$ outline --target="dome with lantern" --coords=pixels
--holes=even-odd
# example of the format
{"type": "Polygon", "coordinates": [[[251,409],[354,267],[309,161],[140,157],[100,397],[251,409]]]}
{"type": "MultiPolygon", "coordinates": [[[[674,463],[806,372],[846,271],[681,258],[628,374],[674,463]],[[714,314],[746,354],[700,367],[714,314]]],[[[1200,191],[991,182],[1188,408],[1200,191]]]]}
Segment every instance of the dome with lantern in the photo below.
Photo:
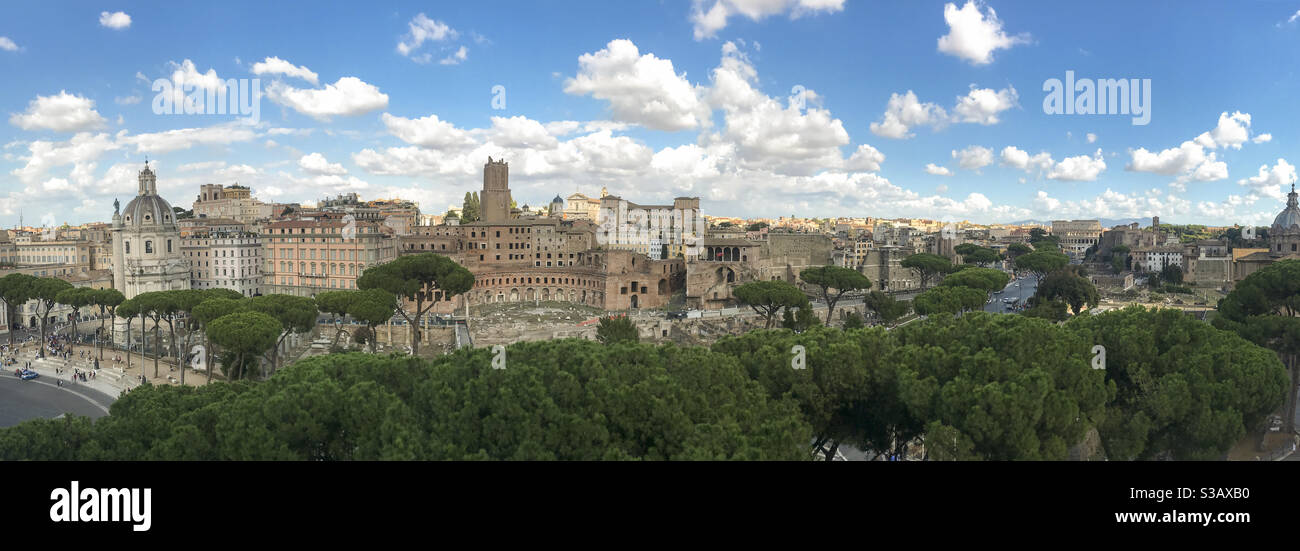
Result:
{"type": "Polygon", "coordinates": [[[156,226],[163,230],[169,230],[176,229],[175,214],[171,206],[167,201],[157,194],[156,185],[156,174],[149,167],[146,160],[145,167],[139,174],[139,182],[138,195],[129,202],[121,212],[123,224],[129,228],[136,229],[156,226]]]}

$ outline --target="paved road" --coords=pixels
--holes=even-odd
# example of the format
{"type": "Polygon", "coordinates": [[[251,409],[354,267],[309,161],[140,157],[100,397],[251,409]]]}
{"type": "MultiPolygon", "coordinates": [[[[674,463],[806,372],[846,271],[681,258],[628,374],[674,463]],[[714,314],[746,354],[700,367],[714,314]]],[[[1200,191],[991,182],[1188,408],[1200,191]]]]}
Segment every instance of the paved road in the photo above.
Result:
{"type": "Polygon", "coordinates": [[[1008,297],[1015,298],[1017,303],[1023,303],[1033,296],[1036,291],[1037,282],[1033,276],[1028,276],[1010,282],[1002,292],[992,296],[993,302],[985,305],[984,311],[992,313],[1010,313],[1009,305],[1002,302],[1003,299],[1008,297]]]}
{"type": "Polygon", "coordinates": [[[54,384],[53,379],[43,377],[29,381],[22,381],[10,370],[0,374],[0,427],[8,427],[30,419],[42,417],[50,418],[69,413],[96,418],[107,415],[107,409],[113,400],[108,395],[81,385],[73,385],[60,388],[54,384]]]}

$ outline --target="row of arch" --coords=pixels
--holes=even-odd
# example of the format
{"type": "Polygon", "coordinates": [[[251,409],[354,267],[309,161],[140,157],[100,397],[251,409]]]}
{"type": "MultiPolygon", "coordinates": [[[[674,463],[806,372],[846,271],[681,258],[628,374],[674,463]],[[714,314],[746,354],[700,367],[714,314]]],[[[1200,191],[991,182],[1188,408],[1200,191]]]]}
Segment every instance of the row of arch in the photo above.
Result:
{"type": "Polygon", "coordinates": [[[475,291],[470,291],[469,296],[472,305],[477,305],[494,303],[544,301],[564,301],[596,307],[604,307],[604,292],[596,290],[568,288],[535,288],[529,287],[523,288],[514,287],[475,291]]]}
{"type": "Polygon", "coordinates": [[[747,256],[740,247],[728,247],[710,246],[706,248],[705,260],[714,261],[747,261],[747,256]]]}

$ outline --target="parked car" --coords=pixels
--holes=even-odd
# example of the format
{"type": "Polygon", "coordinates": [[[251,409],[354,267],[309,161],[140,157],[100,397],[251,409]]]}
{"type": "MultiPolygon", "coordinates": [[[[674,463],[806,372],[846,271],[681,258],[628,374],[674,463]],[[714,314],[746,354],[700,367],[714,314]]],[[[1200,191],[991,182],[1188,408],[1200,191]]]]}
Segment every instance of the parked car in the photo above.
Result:
{"type": "Polygon", "coordinates": [[[30,380],[39,377],[38,373],[32,370],[28,369],[23,369],[20,376],[22,380],[30,380]]]}

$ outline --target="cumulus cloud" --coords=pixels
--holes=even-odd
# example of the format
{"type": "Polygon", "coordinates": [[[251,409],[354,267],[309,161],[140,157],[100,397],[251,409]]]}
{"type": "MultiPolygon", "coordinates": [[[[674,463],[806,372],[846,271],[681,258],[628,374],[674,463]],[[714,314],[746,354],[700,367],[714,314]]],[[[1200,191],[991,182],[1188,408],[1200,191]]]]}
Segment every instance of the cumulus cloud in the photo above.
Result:
{"type": "Polygon", "coordinates": [[[298,162],[299,167],[305,172],[316,175],[343,175],[348,172],[341,164],[335,163],[331,163],[320,153],[314,152],[300,158],[298,162]]]}
{"type": "Polygon", "coordinates": [[[209,127],[176,129],[152,133],[129,135],[124,131],[118,132],[117,143],[121,145],[134,145],[138,153],[161,153],[189,149],[195,146],[210,145],[228,145],[234,143],[251,141],[257,138],[257,134],[252,127],[236,123],[229,123],[209,127]]]}
{"type": "Polygon", "coordinates": [[[925,172],[932,175],[947,176],[951,176],[953,173],[948,168],[941,166],[936,165],[932,163],[928,163],[925,167],[925,172]]]}
{"type": "Polygon", "coordinates": [[[456,52],[438,61],[442,65],[457,65],[466,60],[468,51],[466,46],[460,46],[456,52]]]}
{"type": "Polygon", "coordinates": [[[1237,111],[1230,115],[1226,112],[1221,113],[1218,123],[1215,128],[1202,134],[1195,139],[1196,143],[1210,149],[1215,149],[1221,146],[1240,150],[1242,144],[1249,138],[1251,121],[1250,114],[1237,111]]]}
{"type": "Polygon", "coordinates": [[[946,4],[944,8],[944,19],[949,29],[949,33],[938,38],[938,51],[964,59],[974,65],[984,65],[993,62],[993,54],[996,50],[1009,48],[1029,42],[1029,34],[1010,36],[1003,29],[1003,23],[998,19],[994,10],[988,6],[982,13],[981,4],[973,0],[968,0],[960,9],[953,3],[946,4]]]}
{"type": "Polygon", "coordinates": [[[95,102],[87,98],[60,91],[58,95],[40,96],[30,102],[25,112],[13,114],[9,120],[10,124],[24,130],[51,130],[61,132],[75,132],[105,127],[106,121],[94,108],[95,102]]]}
{"type": "Polygon", "coordinates": [[[225,87],[225,83],[211,67],[205,74],[198,71],[194,62],[189,59],[185,59],[180,63],[168,62],[173,69],[172,78],[174,89],[179,93],[183,93],[181,89],[185,84],[211,91],[215,91],[225,87]]]}
{"type": "Polygon", "coordinates": [[[1131,152],[1131,161],[1126,169],[1131,171],[1142,172],[1150,172],[1168,175],[1179,174],[1193,170],[1206,161],[1207,156],[1202,146],[1191,141],[1185,141],[1179,147],[1168,149],[1158,152],[1150,152],[1144,148],[1140,148],[1131,152]]]}
{"type": "MultiPolygon", "coordinates": [[[[439,65],[457,65],[466,60],[468,56],[468,46],[454,44],[462,34],[442,21],[431,19],[421,12],[408,23],[409,32],[398,41],[397,52],[418,63],[425,64],[431,63],[435,57],[434,51],[417,52],[427,43],[440,45],[432,47],[441,57],[439,65]]],[[[483,44],[487,39],[471,31],[471,36],[476,43],[483,44]]]]}
{"type": "Polygon", "coordinates": [[[958,162],[958,166],[963,169],[975,171],[978,173],[980,169],[993,163],[993,150],[980,146],[970,146],[960,151],[954,150],[951,153],[952,158],[958,162]]]}
{"type": "Polygon", "coordinates": [[[1125,170],[1178,176],[1174,184],[1180,185],[1190,181],[1215,181],[1228,178],[1227,163],[1217,160],[1217,154],[1211,150],[1220,147],[1238,149],[1248,140],[1254,143],[1263,143],[1271,140],[1271,134],[1262,134],[1250,139],[1251,115],[1237,111],[1231,114],[1225,112],[1221,113],[1216,127],[1199,135],[1193,140],[1185,141],[1177,147],[1155,152],[1142,148],[1130,151],[1131,160],[1125,170]]]}
{"type": "Polygon", "coordinates": [[[1238,181],[1238,185],[1246,187],[1249,191],[1246,198],[1246,202],[1251,203],[1262,197],[1284,202],[1286,195],[1283,188],[1297,182],[1297,175],[1295,167],[1289,163],[1285,159],[1279,158],[1273,167],[1262,165],[1255,176],[1244,179],[1238,181]]]}
{"type": "Polygon", "coordinates": [[[54,167],[72,165],[72,179],[84,184],[92,180],[91,175],[97,165],[98,160],[104,153],[121,148],[108,134],[83,132],[74,135],[68,141],[60,142],[37,140],[27,143],[28,155],[20,158],[25,165],[10,172],[24,184],[31,185],[48,177],[48,172],[54,167]]]}
{"type": "Polygon", "coordinates": [[[998,114],[1018,105],[1018,95],[1013,86],[999,91],[990,88],[980,89],[971,84],[971,91],[965,96],[960,96],[954,109],[954,117],[957,122],[974,123],[985,125],[997,124],[999,121],[998,114]]]}
{"type": "Polygon", "coordinates": [[[441,120],[435,115],[431,115],[417,119],[409,119],[384,113],[381,118],[389,133],[409,144],[438,149],[453,148],[472,145],[474,142],[466,132],[456,128],[453,124],[441,120]]]}
{"type": "Polygon", "coordinates": [[[381,92],[378,88],[355,77],[342,77],[333,84],[328,84],[322,89],[298,89],[277,81],[268,86],[267,95],[271,100],[320,121],[327,121],[336,116],[355,116],[385,108],[388,104],[388,95],[381,92]]]}
{"type": "Polygon", "coordinates": [[[0,50],[10,51],[11,52],[19,50],[19,46],[11,39],[4,36],[0,36],[0,50]]]}
{"type": "Polygon", "coordinates": [[[846,165],[847,170],[857,171],[876,172],[880,170],[881,164],[885,159],[885,155],[872,146],[863,143],[851,156],[846,165]]]}
{"type": "Polygon", "coordinates": [[[701,98],[701,91],[687,81],[684,73],[678,75],[670,60],[659,58],[650,53],[642,55],[634,43],[624,38],[609,42],[604,49],[578,57],[580,68],[577,75],[565,81],[564,92],[574,95],[588,95],[608,102],[614,119],[618,121],[642,125],[652,129],[674,131],[701,127],[709,124],[710,108],[701,98]]]}
{"type": "Polygon", "coordinates": [[[992,125],[1000,122],[1000,113],[1018,105],[1018,93],[1012,86],[998,91],[990,88],[979,88],[972,83],[969,93],[963,96],[958,96],[951,116],[941,107],[935,103],[921,102],[911,89],[902,95],[896,93],[891,95],[884,113],[879,121],[871,123],[870,130],[877,135],[894,139],[906,139],[914,136],[912,129],[919,126],[929,126],[936,131],[951,123],[975,123],[983,125],[992,125]]]}
{"type": "Polygon", "coordinates": [[[1090,157],[1086,155],[1065,158],[1054,166],[1047,174],[1047,178],[1056,180],[1073,181],[1093,181],[1107,168],[1102,156],[1102,152],[1099,148],[1094,155],[1090,157]]]}
{"type": "Polygon", "coordinates": [[[871,123],[869,127],[872,133],[884,137],[895,139],[909,138],[913,136],[911,129],[918,126],[930,126],[934,128],[939,128],[945,125],[947,120],[947,114],[943,108],[933,103],[921,103],[913,91],[909,90],[904,95],[892,94],[888,102],[885,112],[880,121],[871,123]]]}
{"type": "Polygon", "coordinates": [[[694,26],[694,39],[699,40],[715,37],[718,31],[726,27],[728,19],[734,16],[743,16],[755,22],[772,15],[787,14],[792,20],[808,14],[840,12],[843,8],[844,0],[695,0],[690,18],[694,26]]]}
{"type": "Polygon", "coordinates": [[[414,51],[420,48],[426,41],[441,42],[458,39],[459,32],[442,22],[428,18],[424,13],[420,13],[408,23],[409,33],[397,44],[397,51],[403,55],[409,55],[414,51]]]}
{"type": "Polygon", "coordinates": [[[1097,135],[1094,133],[1087,133],[1086,135],[1086,139],[1088,143],[1095,143],[1097,139],[1097,135]]]}
{"type": "Polygon", "coordinates": [[[1022,170],[1028,173],[1041,173],[1049,170],[1054,166],[1055,162],[1049,153],[1043,152],[1031,156],[1025,151],[1013,146],[1005,146],[1000,153],[1001,164],[1022,170]]]}
{"type": "Polygon", "coordinates": [[[268,57],[264,61],[255,63],[252,68],[252,72],[259,75],[266,74],[277,75],[282,74],[288,76],[302,79],[314,85],[318,85],[318,74],[310,70],[304,66],[295,66],[291,63],[278,57],[268,57]]]}
{"type": "Polygon", "coordinates": [[[100,14],[99,22],[101,26],[117,30],[125,29],[129,27],[132,21],[129,15],[120,11],[112,13],[105,11],[100,14]]]}

